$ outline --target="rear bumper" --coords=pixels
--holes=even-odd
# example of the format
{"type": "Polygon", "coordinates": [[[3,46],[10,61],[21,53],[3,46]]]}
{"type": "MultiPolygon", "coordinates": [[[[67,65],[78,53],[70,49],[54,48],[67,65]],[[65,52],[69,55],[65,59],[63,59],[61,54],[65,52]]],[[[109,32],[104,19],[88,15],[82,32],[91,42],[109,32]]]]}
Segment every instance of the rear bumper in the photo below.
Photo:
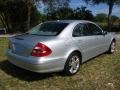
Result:
{"type": "Polygon", "coordinates": [[[51,72],[60,71],[64,69],[65,61],[63,58],[56,59],[46,60],[42,58],[38,58],[30,56],[28,57],[21,56],[14,54],[9,50],[7,52],[8,61],[17,66],[30,71],[42,73],[51,72]]]}

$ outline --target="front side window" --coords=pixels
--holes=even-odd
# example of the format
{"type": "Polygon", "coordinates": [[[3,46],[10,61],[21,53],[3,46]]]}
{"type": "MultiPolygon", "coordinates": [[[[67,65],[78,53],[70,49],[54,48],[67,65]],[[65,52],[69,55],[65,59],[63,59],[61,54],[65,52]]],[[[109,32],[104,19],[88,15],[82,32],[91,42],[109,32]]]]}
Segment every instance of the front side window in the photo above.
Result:
{"type": "Polygon", "coordinates": [[[30,30],[31,31],[28,31],[29,34],[36,35],[49,36],[55,36],[59,34],[68,24],[68,23],[54,22],[46,22],[48,23],[44,23],[40,25],[38,25],[30,30]]]}
{"type": "Polygon", "coordinates": [[[88,23],[87,25],[89,30],[91,33],[91,35],[102,35],[102,30],[97,26],[91,23],[88,23]]]}

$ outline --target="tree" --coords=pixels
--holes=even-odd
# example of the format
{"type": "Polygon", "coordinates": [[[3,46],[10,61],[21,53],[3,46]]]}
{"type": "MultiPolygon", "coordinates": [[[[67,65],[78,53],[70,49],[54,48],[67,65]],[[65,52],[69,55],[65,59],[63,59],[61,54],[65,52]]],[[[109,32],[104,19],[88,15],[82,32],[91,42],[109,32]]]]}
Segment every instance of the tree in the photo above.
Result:
{"type": "MultiPolygon", "coordinates": [[[[30,29],[31,10],[33,6],[36,6],[38,2],[42,1],[42,0],[23,0],[23,1],[26,5],[27,6],[27,29],[29,30],[30,29]]],[[[44,2],[45,0],[43,0],[44,2]]],[[[47,1],[47,0],[46,0],[47,1]]]]}
{"type": "Polygon", "coordinates": [[[44,11],[46,13],[47,19],[50,19],[51,18],[51,19],[60,19],[60,18],[63,18],[62,17],[58,15],[58,13],[62,14],[62,16],[64,16],[61,12],[62,11],[64,12],[65,15],[65,11],[67,15],[67,12],[69,12],[69,11],[71,12],[72,11],[71,8],[69,7],[69,2],[70,0],[48,0],[48,2],[44,2],[44,3],[46,6],[44,11]],[[63,9],[65,9],[64,11],[63,9]],[[55,15],[56,14],[56,15],[55,15]],[[56,17],[55,17],[56,16],[56,17]]]}
{"type": "Polygon", "coordinates": [[[95,15],[97,16],[95,17],[97,22],[106,22],[107,20],[107,15],[104,13],[100,13],[95,15]]]}
{"type": "Polygon", "coordinates": [[[48,20],[54,20],[58,19],[56,20],[63,19],[79,19],[84,20],[82,19],[87,20],[94,20],[94,17],[91,11],[86,9],[87,8],[83,6],[80,8],[78,8],[74,10],[72,8],[68,7],[58,7],[60,8],[57,7],[51,6],[55,8],[52,9],[48,8],[46,10],[46,15],[48,20]]]}
{"type": "Polygon", "coordinates": [[[111,16],[113,8],[113,7],[115,4],[120,5],[120,0],[82,0],[85,1],[87,3],[99,4],[100,3],[107,3],[108,7],[109,6],[108,19],[108,28],[110,32],[111,30],[111,16]]]}
{"type": "Polygon", "coordinates": [[[111,16],[111,22],[113,26],[114,23],[118,23],[119,19],[120,18],[114,15],[111,16]]]}
{"type": "Polygon", "coordinates": [[[70,8],[64,7],[60,7],[62,8],[59,8],[51,12],[47,13],[47,19],[50,20],[56,20],[57,18],[57,20],[61,19],[65,20],[63,19],[72,19],[74,15],[73,10],[70,8]]]}
{"type": "Polygon", "coordinates": [[[29,29],[32,25],[30,24],[33,24],[34,20],[36,22],[37,20],[41,20],[39,19],[35,19],[38,17],[39,17],[43,20],[41,17],[45,16],[40,14],[42,13],[38,13],[37,9],[40,4],[43,3],[45,5],[49,5],[51,3],[57,3],[55,4],[57,8],[58,7],[64,6],[63,5],[63,4],[67,6],[67,5],[66,1],[70,1],[68,0],[0,0],[0,19],[2,22],[2,23],[4,26],[5,27],[10,31],[11,30],[20,30],[20,28],[22,28],[21,30],[25,31],[29,29]],[[26,30],[24,30],[26,26],[27,26],[26,30]],[[36,17],[33,17],[34,16],[36,17]]]}
{"type": "Polygon", "coordinates": [[[38,11],[36,7],[32,7],[31,10],[31,14],[30,23],[30,27],[32,27],[38,24],[39,23],[40,23],[46,20],[45,15],[42,13],[38,11]]]}
{"type": "Polygon", "coordinates": [[[6,8],[6,3],[8,3],[8,1],[0,0],[0,19],[3,26],[4,27],[8,30],[9,28],[8,22],[9,22],[8,18],[8,14],[6,8]]]}
{"type": "Polygon", "coordinates": [[[83,6],[80,8],[78,8],[74,10],[74,17],[75,19],[88,20],[94,20],[94,17],[91,11],[86,9],[87,8],[83,6]]]}
{"type": "Polygon", "coordinates": [[[33,25],[38,22],[39,19],[37,18],[42,14],[38,12],[36,7],[32,4],[31,3],[30,9],[31,7],[30,12],[28,15],[29,10],[28,12],[28,6],[27,8],[26,2],[25,2],[22,0],[0,0],[0,18],[5,28],[6,26],[7,31],[12,32],[9,30],[16,31],[14,30],[19,31],[17,30],[21,31],[25,31],[28,30],[28,25],[29,27],[33,25]],[[27,25],[27,29],[26,27],[27,25]],[[30,24],[31,22],[31,25],[30,24]]]}

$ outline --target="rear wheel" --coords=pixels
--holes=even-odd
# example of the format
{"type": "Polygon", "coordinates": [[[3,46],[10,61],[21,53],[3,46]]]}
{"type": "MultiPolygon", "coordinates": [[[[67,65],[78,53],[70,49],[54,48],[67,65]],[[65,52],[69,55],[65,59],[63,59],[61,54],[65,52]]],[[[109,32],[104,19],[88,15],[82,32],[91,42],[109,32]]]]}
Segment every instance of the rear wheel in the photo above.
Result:
{"type": "Polygon", "coordinates": [[[80,67],[80,61],[81,61],[79,53],[75,52],[73,53],[69,56],[65,65],[64,72],[68,75],[73,75],[77,73],[80,67]]]}
{"type": "Polygon", "coordinates": [[[116,44],[114,40],[111,42],[111,44],[109,48],[108,53],[112,54],[113,53],[115,52],[115,48],[116,44]]]}

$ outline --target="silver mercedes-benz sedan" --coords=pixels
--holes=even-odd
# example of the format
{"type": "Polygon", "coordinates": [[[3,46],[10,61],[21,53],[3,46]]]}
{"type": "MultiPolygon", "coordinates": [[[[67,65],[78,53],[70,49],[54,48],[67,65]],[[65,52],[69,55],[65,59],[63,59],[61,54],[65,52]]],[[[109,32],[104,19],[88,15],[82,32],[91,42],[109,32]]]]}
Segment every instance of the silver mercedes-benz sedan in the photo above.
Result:
{"type": "Polygon", "coordinates": [[[96,56],[105,52],[113,53],[115,50],[115,44],[116,42],[115,37],[115,33],[112,33],[104,31],[96,24],[90,21],[80,20],[58,20],[56,21],[48,21],[40,24],[28,31],[27,33],[9,38],[9,48],[7,52],[8,60],[13,64],[19,67],[35,72],[44,73],[49,72],[64,71],[66,74],[71,75],[77,73],[80,67],[80,64],[96,56]]]}

